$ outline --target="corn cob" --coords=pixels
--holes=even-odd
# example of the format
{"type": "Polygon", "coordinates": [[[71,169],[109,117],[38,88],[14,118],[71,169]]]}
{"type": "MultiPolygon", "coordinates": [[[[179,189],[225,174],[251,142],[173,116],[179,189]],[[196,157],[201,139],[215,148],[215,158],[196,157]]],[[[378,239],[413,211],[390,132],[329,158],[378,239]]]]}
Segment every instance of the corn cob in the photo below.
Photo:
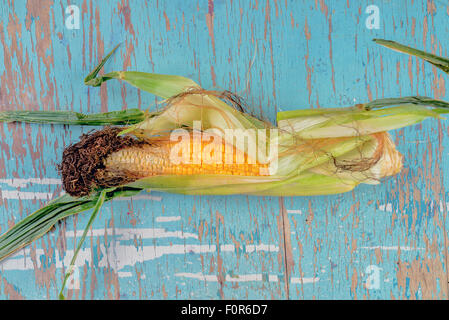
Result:
{"type": "MultiPolygon", "coordinates": [[[[248,155],[229,144],[221,142],[217,149],[222,150],[220,157],[204,159],[205,148],[211,144],[218,144],[215,142],[207,143],[203,141],[196,141],[192,138],[187,141],[175,142],[163,140],[154,140],[150,143],[142,146],[133,146],[111,153],[104,161],[104,165],[109,174],[116,174],[120,172],[139,178],[143,178],[158,175],[199,175],[203,174],[218,175],[231,175],[254,176],[268,175],[268,164],[262,164],[252,159],[248,155]],[[182,158],[180,163],[173,163],[170,157],[174,149],[179,150],[189,150],[188,154],[180,154],[182,158]],[[236,160],[241,157],[243,160],[243,164],[236,160]]],[[[354,174],[356,165],[358,165],[358,171],[363,173],[363,168],[370,169],[374,172],[372,177],[380,178],[397,174],[402,168],[402,156],[396,149],[388,133],[383,132],[370,135],[375,139],[375,150],[370,160],[366,158],[362,161],[350,164],[349,160],[339,159],[335,161],[330,161],[325,165],[334,167],[337,175],[346,171],[354,174]]],[[[341,138],[317,139],[311,142],[312,146],[307,147],[303,146],[296,151],[304,152],[311,148],[317,150],[317,146],[321,147],[326,144],[334,144],[340,142],[341,138]]]]}
{"type": "Polygon", "coordinates": [[[212,141],[208,143],[204,141],[198,141],[192,135],[187,138],[179,142],[168,141],[163,139],[155,140],[153,139],[150,143],[143,146],[134,146],[122,149],[109,155],[104,162],[107,171],[111,173],[124,172],[136,177],[141,178],[158,175],[184,175],[207,174],[252,176],[267,175],[266,171],[260,169],[267,168],[268,164],[261,164],[249,157],[248,154],[239,150],[235,147],[223,141],[219,142],[212,141]],[[213,154],[206,159],[205,154],[206,148],[210,148],[210,150],[222,150],[220,155],[213,154]],[[180,163],[175,163],[170,159],[173,152],[179,151],[180,163]],[[242,164],[238,159],[243,159],[242,164]],[[187,152],[180,152],[183,150],[187,150],[187,152]]]}

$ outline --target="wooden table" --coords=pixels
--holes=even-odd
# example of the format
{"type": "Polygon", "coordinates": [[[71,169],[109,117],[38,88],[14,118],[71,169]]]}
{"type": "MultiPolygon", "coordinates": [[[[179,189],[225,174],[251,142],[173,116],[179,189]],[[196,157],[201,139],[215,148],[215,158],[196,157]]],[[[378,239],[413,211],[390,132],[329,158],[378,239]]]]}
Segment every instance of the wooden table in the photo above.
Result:
{"type": "MultiPolygon", "coordinates": [[[[430,0],[376,1],[376,8],[367,8],[369,2],[320,0],[276,1],[175,0],[167,1],[69,1],[77,7],[67,11],[68,1],[18,1],[4,0],[0,6],[0,109],[5,110],[70,110],[88,113],[137,107],[143,109],[154,108],[155,97],[118,81],[94,88],[84,86],[83,79],[105,54],[120,42],[119,50],[105,67],[105,71],[132,70],[182,75],[198,81],[203,87],[231,90],[243,96],[256,112],[274,121],[276,111],[309,108],[347,106],[383,97],[422,95],[449,100],[445,85],[448,77],[439,70],[420,61],[375,45],[370,39],[387,38],[449,57],[449,6],[442,1],[430,0]],[[380,25],[376,28],[377,8],[380,25]]],[[[104,205],[79,255],[73,283],[69,286],[68,297],[72,299],[442,299],[448,299],[448,230],[446,190],[449,182],[447,121],[433,120],[391,133],[404,158],[404,168],[400,174],[377,185],[361,185],[352,192],[333,196],[297,197],[215,196],[186,196],[152,192],[130,199],[120,199],[104,205]]],[[[0,124],[0,229],[2,233],[15,223],[60,194],[62,190],[56,167],[64,148],[92,127],[0,124]]],[[[0,264],[0,299],[55,299],[74,249],[89,218],[88,213],[66,219],[52,232],[0,264]]]]}

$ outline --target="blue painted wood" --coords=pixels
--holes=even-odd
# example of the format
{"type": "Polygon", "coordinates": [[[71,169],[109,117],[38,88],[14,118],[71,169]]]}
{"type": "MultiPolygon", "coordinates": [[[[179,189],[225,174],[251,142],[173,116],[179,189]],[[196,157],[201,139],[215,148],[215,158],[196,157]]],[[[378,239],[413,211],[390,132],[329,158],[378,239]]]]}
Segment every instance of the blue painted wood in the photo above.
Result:
{"type": "MultiPolygon", "coordinates": [[[[387,38],[447,56],[448,5],[440,1],[311,1],[125,1],[70,1],[80,9],[80,28],[71,30],[65,26],[67,1],[5,1],[0,4],[0,109],[60,109],[90,113],[131,107],[154,108],[155,97],[119,82],[109,82],[100,88],[86,88],[82,80],[103,55],[119,42],[123,44],[104,70],[134,70],[181,75],[197,80],[203,87],[228,89],[243,95],[255,110],[273,121],[278,110],[346,106],[379,98],[421,94],[449,100],[445,87],[446,78],[440,71],[415,59],[375,46],[371,38],[387,38]],[[367,29],[365,22],[369,15],[364,11],[372,3],[380,9],[380,29],[367,29]]],[[[447,122],[428,119],[424,124],[392,132],[398,148],[405,157],[403,172],[377,186],[361,186],[346,194],[316,197],[186,196],[152,192],[131,200],[118,200],[106,205],[95,222],[77,262],[78,268],[67,297],[74,299],[219,299],[223,298],[288,299],[428,299],[448,299],[447,180],[447,122]],[[379,282],[369,282],[377,273],[379,282]]],[[[13,124],[0,126],[0,228],[2,232],[61,192],[56,166],[65,147],[91,128],[13,124]]],[[[68,263],[88,218],[88,213],[67,219],[49,234],[0,264],[0,299],[56,299],[68,263]]]]}

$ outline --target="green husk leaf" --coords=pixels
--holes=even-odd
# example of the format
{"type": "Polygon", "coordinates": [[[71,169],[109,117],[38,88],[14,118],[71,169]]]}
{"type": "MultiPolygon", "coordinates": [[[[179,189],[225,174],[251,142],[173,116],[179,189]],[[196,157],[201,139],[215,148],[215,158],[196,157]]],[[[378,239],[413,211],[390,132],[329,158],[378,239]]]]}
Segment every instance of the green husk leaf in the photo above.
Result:
{"type": "Polygon", "coordinates": [[[111,50],[111,51],[107,56],[103,58],[101,62],[96,66],[92,72],[88,75],[86,77],[84,80],[85,84],[91,85],[94,86],[100,86],[102,81],[101,80],[102,77],[96,78],[99,72],[107,61],[117,49],[118,48],[120,44],[119,44],[111,50]]]}
{"type": "Polygon", "coordinates": [[[448,104],[441,101],[425,97],[405,97],[407,98],[387,99],[377,100],[367,104],[356,107],[350,107],[345,110],[340,108],[335,111],[332,109],[319,109],[314,113],[309,110],[302,112],[302,110],[294,111],[289,111],[278,114],[278,124],[279,128],[288,132],[293,132],[298,136],[304,139],[357,136],[396,129],[415,124],[420,122],[429,117],[444,119],[439,115],[449,112],[448,104]]]}
{"type": "Polygon", "coordinates": [[[142,179],[130,184],[129,186],[136,186],[144,188],[148,188],[154,191],[166,192],[189,195],[232,195],[239,194],[256,195],[279,196],[306,196],[338,193],[348,191],[354,188],[359,182],[355,180],[345,179],[340,179],[306,171],[301,174],[289,177],[281,177],[277,176],[265,177],[238,177],[241,179],[234,179],[235,176],[202,175],[188,176],[161,176],[142,179]],[[218,179],[219,182],[213,183],[214,179],[218,179]],[[323,183],[322,188],[320,188],[320,183],[323,183]]]}
{"type": "Polygon", "coordinates": [[[99,64],[94,69],[85,79],[84,82],[86,85],[95,87],[99,86],[104,82],[113,79],[123,80],[140,89],[161,97],[165,99],[181,93],[188,88],[199,87],[195,82],[187,78],[181,76],[156,74],[133,71],[116,71],[108,73],[102,76],[97,76],[100,70],[118,47],[117,45],[107,56],[103,58],[99,64]]]}
{"type": "Polygon", "coordinates": [[[378,44],[379,44],[399,52],[407,54],[421,58],[447,73],[449,73],[449,59],[448,59],[420,50],[389,40],[377,39],[372,40],[378,44]]]}
{"type": "Polygon", "coordinates": [[[45,124],[56,124],[79,125],[91,125],[95,126],[110,125],[129,125],[141,122],[148,117],[152,117],[158,114],[157,112],[150,113],[142,111],[138,109],[126,109],[126,110],[107,112],[105,113],[89,114],[88,115],[76,112],[68,111],[0,111],[0,122],[21,122],[45,124]]]}
{"type": "MultiPolygon", "coordinates": [[[[393,106],[414,105],[422,107],[427,107],[434,112],[439,113],[449,113],[449,103],[444,101],[424,96],[406,96],[408,97],[392,98],[387,98],[377,99],[367,103],[350,107],[336,108],[304,109],[278,112],[277,117],[277,121],[286,120],[296,118],[316,117],[325,115],[329,117],[334,116],[350,114],[354,115],[359,114],[369,115],[372,113],[366,112],[375,109],[379,109],[384,108],[384,113],[389,113],[391,109],[387,108],[393,106]]],[[[414,108],[413,107],[406,110],[408,112],[415,112],[423,109],[418,107],[414,108]]]]}
{"type": "MultiPolygon", "coordinates": [[[[93,79],[95,80],[100,79],[97,86],[104,82],[112,79],[123,80],[135,87],[153,94],[162,98],[166,99],[181,93],[190,88],[199,88],[199,86],[193,81],[187,78],[180,76],[148,73],[133,71],[117,71],[108,73],[101,77],[93,79]]],[[[88,82],[86,85],[90,85],[88,82]]]]}
{"type": "Polygon", "coordinates": [[[431,111],[438,112],[449,113],[449,103],[444,101],[424,96],[406,96],[408,97],[392,98],[387,98],[377,99],[362,105],[362,109],[368,110],[387,107],[388,106],[397,106],[411,104],[421,106],[435,108],[431,111]]]}
{"type": "Polygon", "coordinates": [[[266,196],[302,196],[339,194],[350,191],[356,187],[360,182],[354,179],[343,179],[338,177],[330,176],[315,173],[308,171],[306,171],[294,178],[283,181],[272,185],[271,187],[264,190],[251,193],[251,195],[266,196]]]}
{"type": "Polygon", "coordinates": [[[277,181],[281,181],[283,177],[275,176],[246,176],[224,175],[166,175],[162,176],[154,176],[140,179],[127,185],[127,186],[157,191],[183,194],[226,195],[239,193],[243,194],[265,189],[277,181]]]}
{"type": "Polygon", "coordinates": [[[299,175],[277,181],[236,185],[217,185],[213,187],[201,188],[192,188],[188,189],[184,188],[174,189],[152,189],[158,191],[184,194],[189,195],[233,195],[238,194],[255,195],[278,196],[309,196],[329,194],[335,194],[349,191],[353,189],[359,182],[355,180],[349,180],[341,179],[305,171],[299,175]]]}
{"type": "Polygon", "coordinates": [[[82,236],[78,244],[70,263],[65,276],[63,282],[59,295],[59,299],[65,300],[63,293],[67,281],[72,273],[75,262],[79,252],[85,240],[88,231],[92,225],[97,215],[105,201],[107,192],[114,191],[114,187],[109,189],[103,189],[100,193],[94,207],[93,211],[89,220],[85,228],[82,236]]]}
{"type": "MultiPolygon", "coordinates": [[[[100,192],[96,192],[89,196],[77,198],[72,197],[66,194],[50,202],[45,206],[26,217],[2,235],[0,237],[0,261],[47,233],[57,222],[71,215],[76,214],[91,209],[96,205],[100,192]]],[[[122,187],[107,191],[105,202],[117,197],[125,197],[134,195],[142,191],[142,189],[122,187]]]]}
{"type": "MultiPolygon", "coordinates": [[[[187,95],[182,101],[175,102],[167,107],[159,116],[148,119],[140,123],[135,125],[135,129],[144,133],[148,137],[165,133],[181,128],[195,128],[196,120],[200,125],[200,130],[216,129],[215,134],[226,140],[225,129],[239,129],[243,130],[250,129],[263,129],[267,128],[267,124],[249,120],[248,116],[243,113],[236,110],[219,99],[213,96],[198,94],[187,95]]],[[[255,141],[250,143],[256,143],[255,141]]]]}

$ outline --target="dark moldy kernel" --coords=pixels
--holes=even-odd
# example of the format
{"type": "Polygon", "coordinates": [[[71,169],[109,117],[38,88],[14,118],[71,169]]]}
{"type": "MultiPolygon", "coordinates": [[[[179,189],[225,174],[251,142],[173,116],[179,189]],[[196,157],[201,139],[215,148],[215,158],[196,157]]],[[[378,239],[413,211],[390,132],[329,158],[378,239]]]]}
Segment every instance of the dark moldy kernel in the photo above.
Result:
{"type": "Polygon", "coordinates": [[[127,147],[145,144],[146,143],[130,136],[117,136],[125,128],[115,127],[105,127],[104,129],[81,135],[79,142],[69,146],[64,150],[61,164],[57,167],[62,177],[63,188],[69,195],[77,197],[86,196],[96,187],[108,187],[117,186],[136,180],[132,177],[118,176],[112,178],[104,174],[105,170],[104,161],[111,153],[115,152],[127,147]]]}

